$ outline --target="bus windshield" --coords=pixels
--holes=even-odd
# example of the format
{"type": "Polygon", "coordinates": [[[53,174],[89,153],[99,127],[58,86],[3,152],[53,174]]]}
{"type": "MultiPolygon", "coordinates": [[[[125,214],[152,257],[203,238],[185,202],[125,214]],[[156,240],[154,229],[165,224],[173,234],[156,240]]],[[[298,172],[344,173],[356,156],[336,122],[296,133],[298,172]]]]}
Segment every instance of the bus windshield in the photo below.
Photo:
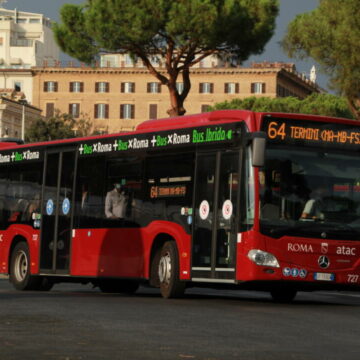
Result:
{"type": "Polygon", "coordinates": [[[266,164],[259,172],[260,204],[260,228],[262,233],[275,238],[289,235],[325,239],[335,239],[352,240],[359,239],[360,231],[360,163],[357,153],[343,153],[320,150],[283,147],[269,147],[266,152],[266,164]]]}

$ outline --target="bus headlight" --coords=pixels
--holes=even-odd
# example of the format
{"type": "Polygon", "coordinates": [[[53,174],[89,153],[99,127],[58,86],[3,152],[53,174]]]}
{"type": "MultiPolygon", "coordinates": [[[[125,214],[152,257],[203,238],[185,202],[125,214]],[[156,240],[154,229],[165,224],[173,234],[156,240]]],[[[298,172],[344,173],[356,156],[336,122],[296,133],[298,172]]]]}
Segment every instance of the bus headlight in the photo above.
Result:
{"type": "Polygon", "coordinates": [[[270,253],[261,250],[255,249],[251,249],[248,254],[248,258],[256,264],[259,265],[263,266],[276,267],[276,268],[280,267],[278,261],[274,255],[270,253]]]}

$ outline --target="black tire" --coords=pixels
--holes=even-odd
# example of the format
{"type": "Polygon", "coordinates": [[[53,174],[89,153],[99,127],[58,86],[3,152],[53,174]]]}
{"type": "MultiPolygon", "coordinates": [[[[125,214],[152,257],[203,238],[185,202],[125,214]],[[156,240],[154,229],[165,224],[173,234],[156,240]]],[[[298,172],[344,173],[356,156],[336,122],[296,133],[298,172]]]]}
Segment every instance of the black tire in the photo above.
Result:
{"type": "Polygon", "coordinates": [[[281,289],[274,289],[270,291],[272,298],[275,302],[282,303],[289,303],[293,301],[296,296],[297,292],[297,290],[290,288],[285,288],[281,289]]]}
{"type": "Polygon", "coordinates": [[[150,282],[149,282],[151,286],[158,288],[160,287],[159,270],[159,265],[161,253],[161,248],[157,250],[152,260],[150,270],[150,282]]]}
{"type": "Polygon", "coordinates": [[[129,280],[107,279],[99,279],[98,285],[101,291],[105,293],[118,293],[133,294],[138,290],[139,286],[139,282],[134,280],[129,280]]]}
{"type": "Polygon", "coordinates": [[[34,287],[34,290],[45,291],[50,291],[54,285],[54,283],[52,281],[45,277],[42,277],[40,283],[36,289],[34,287]]]}
{"type": "Polygon", "coordinates": [[[13,286],[18,290],[37,290],[41,286],[43,278],[39,277],[33,276],[30,273],[30,259],[29,250],[28,246],[26,242],[19,242],[15,247],[11,253],[10,268],[10,274],[9,279],[13,286]]]}
{"type": "Polygon", "coordinates": [[[168,241],[162,246],[160,257],[158,269],[158,273],[160,282],[160,287],[161,295],[165,298],[176,298],[181,297],[184,295],[186,283],[179,280],[179,259],[176,244],[174,241],[168,241]]]}

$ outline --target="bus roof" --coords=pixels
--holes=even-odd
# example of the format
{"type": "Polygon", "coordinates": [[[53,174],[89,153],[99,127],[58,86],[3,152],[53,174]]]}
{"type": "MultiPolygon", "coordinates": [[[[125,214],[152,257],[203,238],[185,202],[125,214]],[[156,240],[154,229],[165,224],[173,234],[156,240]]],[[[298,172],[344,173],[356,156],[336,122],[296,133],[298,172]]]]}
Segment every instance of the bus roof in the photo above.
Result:
{"type": "Polygon", "coordinates": [[[116,137],[117,136],[148,132],[203,126],[213,123],[224,123],[234,121],[245,121],[250,131],[260,131],[260,121],[263,116],[285,117],[290,117],[294,119],[322,121],[321,122],[330,120],[335,123],[345,123],[360,126],[359,121],[341,118],[312,115],[288,113],[262,112],[255,112],[247,110],[217,110],[215,111],[192,115],[178,116],[180,117],[164,118],[145,121],[137,126],[135,131],[115,133],[103,135],[90,136],[79,138],[73,138],[47,141],[32,143],[22,144],[17,141],[19,139],[0,139],[0,149],[22,148],[26,147],[43,146],[51,146],[97,139],[98,138],[116,137]]]}

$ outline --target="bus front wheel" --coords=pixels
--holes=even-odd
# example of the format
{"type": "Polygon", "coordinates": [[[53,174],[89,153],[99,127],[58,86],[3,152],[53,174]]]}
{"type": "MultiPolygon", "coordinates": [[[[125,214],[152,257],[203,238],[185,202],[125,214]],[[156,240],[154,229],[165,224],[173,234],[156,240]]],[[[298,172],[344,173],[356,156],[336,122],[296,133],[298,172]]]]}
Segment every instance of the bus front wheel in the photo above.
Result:
{"type": "Polygon", "coordinates": [[[30,274],[30,258],[28,245],[24,242],[19,242],[12,251],[10,265],[10,275],[9,280],[17,290],[37,290],[41,285],[43,279],[39,277],[35,277],[30,274]]]}
{"type": "Polygon", "coordinates": [[[185,287],[185,282],[180,281],[179,276],[179,261],[177,249],[175,241],[167,241],[163,246],[161,250],[159,263],[158,268],[158,272],[160,283],[160,287],[161,295],[165,298],[175,298],[180,297],[184,295],[185,287]]]}

